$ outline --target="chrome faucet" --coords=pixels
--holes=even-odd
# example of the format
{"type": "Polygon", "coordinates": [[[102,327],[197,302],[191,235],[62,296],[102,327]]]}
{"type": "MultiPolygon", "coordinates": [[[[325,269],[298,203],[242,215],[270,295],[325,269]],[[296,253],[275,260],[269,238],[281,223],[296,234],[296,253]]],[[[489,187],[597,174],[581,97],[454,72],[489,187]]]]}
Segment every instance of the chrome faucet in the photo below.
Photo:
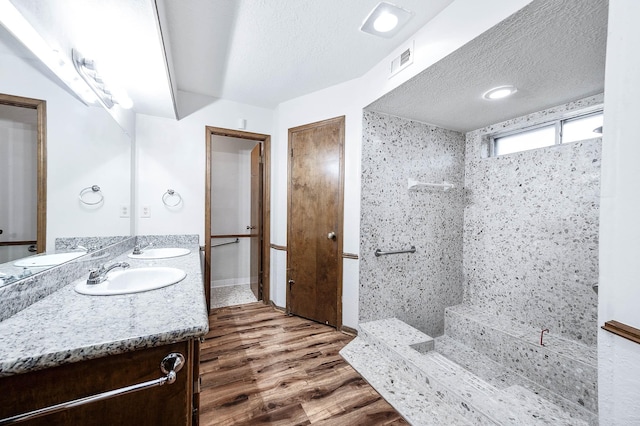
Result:
{"type": "Polygon", "coordinates": [[[141,245],[137,243],[134,247],[132,255],[137,255],[142,254],[143,251],[149,248],[153,245],[152,243],[148,244],[148,245],[141,249],[140,246],[141,245]]]}
{"type": "Polygon", "coordinates": [[[96,269],[91,270],[89,277],[87,280],[87,284],[91,285],[98,284],[106,280],[108,272],[109,272],[113,269],[120,267],[124,269],[128,268],[130,265],[125,262],[117,262],[107,267],[103,265],[96,269]]]}

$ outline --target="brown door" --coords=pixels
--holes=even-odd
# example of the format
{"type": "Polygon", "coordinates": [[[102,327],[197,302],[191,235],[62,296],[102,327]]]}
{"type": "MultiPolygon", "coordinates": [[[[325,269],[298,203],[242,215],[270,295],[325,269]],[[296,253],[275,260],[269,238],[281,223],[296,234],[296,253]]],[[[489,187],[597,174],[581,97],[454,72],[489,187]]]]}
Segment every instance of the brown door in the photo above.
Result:
{"type": "Polygon", "coordinates": [[[262,214],[262,178],[261,144],[259,143],[251,150],[251,201],[250,250],[250,275],[251,279],[250,286],[252,291],[258,300],[262,300],[262,284],[261,279],[262,273],[262,260],[261,246],[262,224],[261,220],[262,214]]]}
{"type": "Polygon", "coordinates": [[[287,256],[287,308],[290,313],[337,327],[341,326],[342,233],[344,117],[333,119],[289,129],[289,182],[287,256]]]}

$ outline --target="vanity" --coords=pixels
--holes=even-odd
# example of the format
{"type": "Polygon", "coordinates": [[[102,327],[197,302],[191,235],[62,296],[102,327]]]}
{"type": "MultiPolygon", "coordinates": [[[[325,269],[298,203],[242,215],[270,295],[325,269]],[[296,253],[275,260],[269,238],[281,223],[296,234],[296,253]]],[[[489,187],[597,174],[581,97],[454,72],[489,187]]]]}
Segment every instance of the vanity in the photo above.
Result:
{"type": "MultiPolygon", "coordinates": [[[[197,425],[199,381],[199,341],[208,331],[208,319],[203,291],[198,236],[156,237],[132,237],[7,286],[0,287],[0,297],[16,300],[26,298],[30,303],[0,322],[0,424],[51,425],[197,425]],[[128,294],[96,295],[80,294],[75,288],[86,282],[90,269],[117,262],[129,263],[128,271],[159,268],[171,268],[185,271],[186,275],[179,281],[156,289],[128,294]],[[129,257],[136,243],[148,244],[151,240],[155,247],[179,247],[188,249],[190,253],[168,258],[129,257]],[[61,408],[42,416],[15,423],[7,419],[47,407],[61,408]],[[36,294],[34,288],[45,289],[46,294],[36,294]],[[92,399],[87,404],[76,403],[83,399],[92,399]]],[[[116,273],[120,269],[115,269],[106,275],[116,273]]]]}

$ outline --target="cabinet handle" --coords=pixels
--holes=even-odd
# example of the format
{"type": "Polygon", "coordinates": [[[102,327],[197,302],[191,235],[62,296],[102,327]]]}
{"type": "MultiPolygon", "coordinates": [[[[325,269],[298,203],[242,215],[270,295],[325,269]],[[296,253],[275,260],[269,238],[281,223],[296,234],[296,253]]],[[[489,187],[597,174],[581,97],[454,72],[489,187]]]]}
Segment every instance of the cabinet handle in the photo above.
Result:
{"type": "Polygon", "coordinates": [[[160,378],[90,396],[58,404],[14,416],[6,418],[0,420],[0,425],[7,425],[14,424],[62,411],[86,404],[99,401],[153,387],[160,386],[167,384],[173,384],[176,380],[177,376],[177,372],[181,370],[185,363],[185,357],[180,353],[171,353],[164,357],[160,364],[160,369],[166,375],[160,378]]]}

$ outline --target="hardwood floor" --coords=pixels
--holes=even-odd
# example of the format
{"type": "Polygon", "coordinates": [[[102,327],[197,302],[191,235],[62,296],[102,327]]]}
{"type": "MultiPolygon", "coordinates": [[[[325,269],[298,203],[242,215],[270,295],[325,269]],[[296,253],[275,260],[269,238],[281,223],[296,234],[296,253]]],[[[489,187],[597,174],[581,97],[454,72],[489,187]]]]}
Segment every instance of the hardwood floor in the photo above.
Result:
{"type": "Polygon", "coordinates": [[[210,331],[201,347],[200,362],[200,373],[202,381],[200,400],[200,426],[246,425],[404,425],[409,424],[342,359],[338,351],[353,338],[329,327],[296,317],[290,317],[259,302],[250,304],[215,309],[210,317],[210,331]]]}

